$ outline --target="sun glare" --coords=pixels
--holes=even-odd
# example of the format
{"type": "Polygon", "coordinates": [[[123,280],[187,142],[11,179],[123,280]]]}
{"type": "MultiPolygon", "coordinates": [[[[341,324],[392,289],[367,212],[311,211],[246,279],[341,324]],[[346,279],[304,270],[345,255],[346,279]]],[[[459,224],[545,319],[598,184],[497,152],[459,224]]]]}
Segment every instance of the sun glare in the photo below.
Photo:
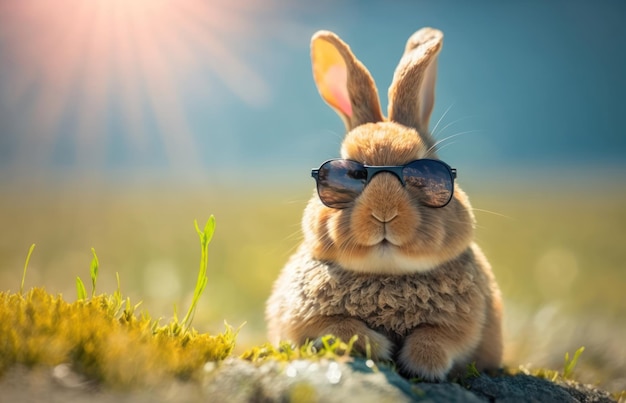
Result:
{"type": "Polygon", "coordinates": [[[111,144],[110,115],[116,113],[123,132],[121,141],[138,156],[150,152],[149,144],[157,135],[170,165],[198,164],[199,159],[184,102],[185,91],[202,89],[210,97],[220,97],[216,88],[226,88],[242,101],[252,105],[261,105],[269,99],[269,89],[262,77],[245,58],[246,38],[258,37],[263,28],[254,18],[272,6],[269,1],[185,0],[21,0],[0,2],[0,50],[3,59],[0,63],[0,102],[18,123],[17,159],[27,155],[22,164],[48,160],[60,144],[72,144],[75,163],[81,166],[100,167],[105,163],[107,147],[111,144]]]}

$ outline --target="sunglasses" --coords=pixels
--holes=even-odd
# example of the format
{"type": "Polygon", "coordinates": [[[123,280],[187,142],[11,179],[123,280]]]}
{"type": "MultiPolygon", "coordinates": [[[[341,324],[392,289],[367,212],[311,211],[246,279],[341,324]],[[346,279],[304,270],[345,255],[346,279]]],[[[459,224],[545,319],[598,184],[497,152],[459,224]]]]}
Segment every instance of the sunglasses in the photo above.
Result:
{"type": "Polygon", "coordinates": [[[438,208],[446,206],[452,200],[456,170],[440,160],[426,159],[421,159],[410,162],[402,166],[368,166],[352,160],[342,159],[333,159],[325,162],[317,169],[312,170],[311,175],[316,180],[318,195],[323,204],[331,208],[340,209],[349,207],[352,203],[362,192],[374,176],[382,172],[389,172],[395,174],[404,186],[415,190],[421,203],[429,207],[438,208]]]}

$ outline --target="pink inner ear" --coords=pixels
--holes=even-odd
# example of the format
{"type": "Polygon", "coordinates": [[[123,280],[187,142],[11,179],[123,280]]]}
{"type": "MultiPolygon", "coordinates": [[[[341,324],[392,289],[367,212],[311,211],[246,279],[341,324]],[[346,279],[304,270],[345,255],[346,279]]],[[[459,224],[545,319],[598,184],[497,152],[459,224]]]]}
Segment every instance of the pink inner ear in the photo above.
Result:
{"type": "Polygon", "coordinates": [[[324,80],[327,89],[330,93],[326,94],[335,106],[348,117],[351,118],[353,113],[347,86],[347,72],[344,66],[338,65],[333,65],[328,67],[324,75],[324,80]]]}
{"type": "Polygon", "coordinates": [[[314,78],[321,96],[330,105],[342,116],[349,119],[352,118],[353,112],[348,89],[348,71],[345,60],[335,44],[323,38],[315,38],[312,43],[312,58],[314,78]]]}

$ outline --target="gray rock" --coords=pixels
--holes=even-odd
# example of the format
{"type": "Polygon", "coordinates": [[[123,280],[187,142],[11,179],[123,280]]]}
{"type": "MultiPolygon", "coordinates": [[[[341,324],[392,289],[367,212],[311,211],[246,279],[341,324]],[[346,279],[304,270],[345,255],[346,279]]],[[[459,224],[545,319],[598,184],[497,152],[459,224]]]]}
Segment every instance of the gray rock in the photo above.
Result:
{"type": "Polygon", "coordinates": [[[278,401],[301,402],[405,402],[409,401],[426,402],[613,402],[609,393],[576,383],[557,383],[524,374],[491,376],[483,375],[464,380],[462,384],[449,382],[437,383],[412,383],[387,367],[377,367],[360,358],[350,362],[322,361],[316,362],[301,360],[288,363],[269,362],[258,365],[238,360],[226,360],[205,380],[204,393],[217,401],[258,402],[274,402],[278,401]]]}
{"type": "Polygon", "coordinates": [[[492,377],[484,375],[467,381],[468,388],[476,395],[488,401],[505,403],[512,402],[613,402],[610,395],[597,389],[574,383],[555,383],[545,379],[522,374],[513,376],[507,375],[492,377]]]}
{"type": "Polygon", "coordinates": [[[255,363],[238,359],[228,359],[220,363],[208,363],[202,373],[187,381],[173,379],[151,387],[139,387],[128,390],[114,390],[87,380],[67,367],[56,367],[51,369],[16,366],[4,373],[0,378],[0,400],[22,402],[64,402],[87,401],[91,403],[184,402],[208,401],[213,402],[345,402],[526,402],[612,402],[611,396],[606,392],[573,382],[554,383],[547,380],[522,374],[518,375],[479,376],[466,379],[459,383],[415,383],[403,378],[387,366],[377,366],[365,360],[341,361],[332,360],[279,362],[271,361],[255,363]]]}
{"type": "Polygon", "coordinates": [[[413,391],[413,386],[404,381],[405,388],[399,388],[388,380],[387,373],[370,369],[366,372],[353,370],[350,364],[329,360],[314,361],[298,360],[287,363],[267,362],[259,366],[245,361],[232,359],[225,361],[215,370],[215,374],[207,378],[204,391],[206,395],[217,401],[250,402],[275,402],[279,401],[302,402],[346,402],[357,401],[361,403],[373,402],[410,402],[417,390],[413,391]]]}

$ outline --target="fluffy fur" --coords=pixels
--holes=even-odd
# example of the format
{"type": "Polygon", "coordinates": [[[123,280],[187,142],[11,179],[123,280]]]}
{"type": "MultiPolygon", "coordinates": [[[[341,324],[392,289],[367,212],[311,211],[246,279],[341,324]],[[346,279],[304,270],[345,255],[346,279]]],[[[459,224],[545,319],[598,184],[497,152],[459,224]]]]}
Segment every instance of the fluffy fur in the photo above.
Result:
{"type": "MultiPolygon", "coordinates": [[[[442,380],[451,369],[475,362],[479,369],[497,368],[501,363],[502,350],[500,293],[489,265],[473,239],[474,218],[467,196],[456,184],[452,201],[444,208],[428,208],[421,203],[419,190],[403,186],[394,174],[383,172],[373,177],[363,192],[348,209],[334,209],[324,206],[315,193],[305,210],[302,225],[305,240],[280,274],[267,305],[266,312],[270,338],[274,342],[288,340],[299,344],[331,333],[347,341],[355,334],[359,336],[356,347],[365,353],[368,343],[374,359],[395,359],[404,374],[432,380],[442,380]]],[[[383,120],[373,79],[344,43],[333,33],[321,31],[312,38],[312,56],[315,81],[322,96],[344,121],[348,132],[341,148],[341,157],[372,165],[401,165],[419,158],[436,158],[433,139],[426,130],[434,100],[434,83],[437,54],[441,48],[442,36],[439,31],[428,28],[419,31],[410,38],[390,88],[389,121],[383,120]]]]}

